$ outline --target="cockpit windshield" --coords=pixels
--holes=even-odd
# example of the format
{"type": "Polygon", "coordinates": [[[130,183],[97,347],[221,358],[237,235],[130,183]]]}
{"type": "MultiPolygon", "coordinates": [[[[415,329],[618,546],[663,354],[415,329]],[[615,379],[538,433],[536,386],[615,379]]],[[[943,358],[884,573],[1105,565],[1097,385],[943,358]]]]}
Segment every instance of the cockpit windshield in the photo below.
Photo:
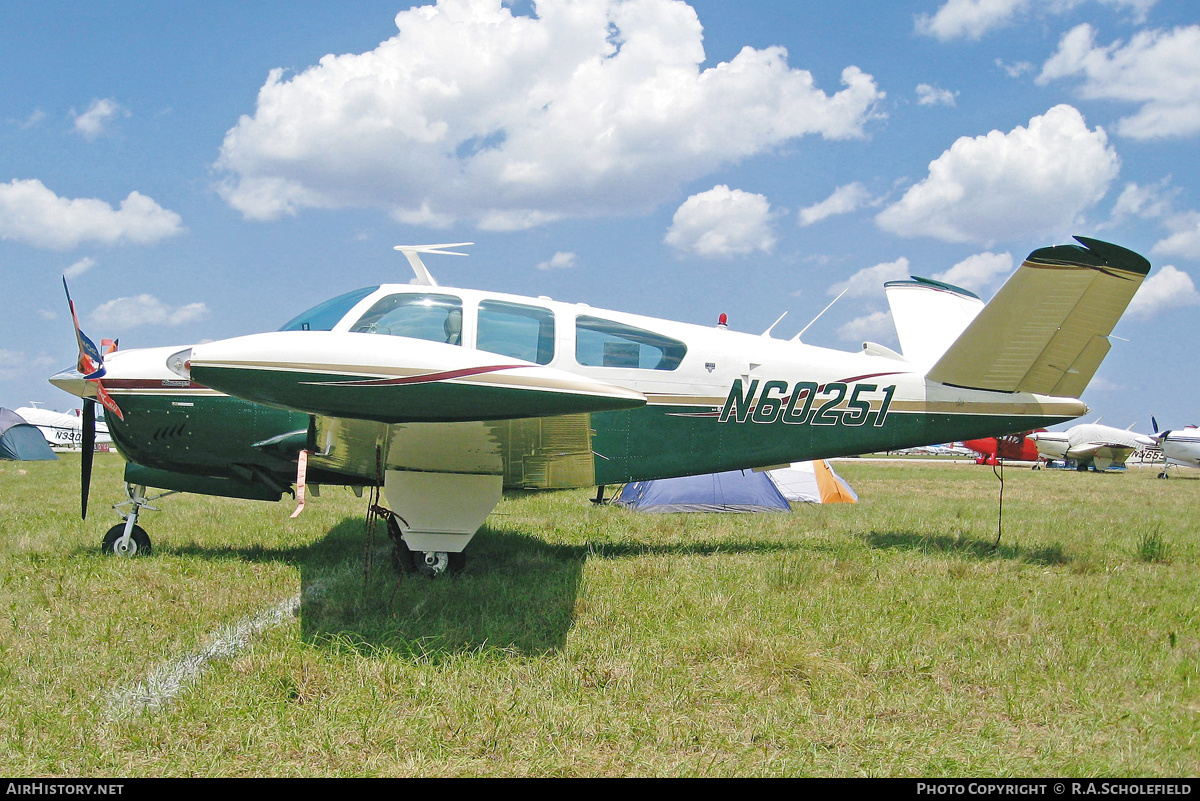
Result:
{"type": "Polygon", "coordinates": [[[462,302],[457,296],[429,293],[403,293],[386,296],[375,303],[351,328],[351,332],[372,333],[413,338],[458,345],[462,345],[462,302]]]}
{"type": "Polygon", "coordinates": [[[326,301],[308,310],[286,323],[280,330],[285,331],[308,330],[315,331],[329,331],[360,301],[377,290],[379,286],[372,286],[350,292],[326,301]]]}

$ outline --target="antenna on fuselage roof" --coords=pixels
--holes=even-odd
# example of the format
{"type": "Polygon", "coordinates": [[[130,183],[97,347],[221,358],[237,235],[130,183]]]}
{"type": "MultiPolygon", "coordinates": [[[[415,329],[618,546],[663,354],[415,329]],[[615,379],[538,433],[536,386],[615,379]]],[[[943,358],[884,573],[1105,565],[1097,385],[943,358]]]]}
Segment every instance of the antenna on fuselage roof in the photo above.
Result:
{"type": "Polygon", "coordinates": [[[793,337],[791,341],[801,341],[801,336],[827,311],[848,291],[849,287],[847,287],[819,313],[814,317],[812,321],[793,337]]]}
{"type": "Polygon", "coordinates": [[[403,253],[415,272],[417,284],[432,286],[439,286],[421,259],[419,254],[432,254],[465,256],[469,254],[446,250],[446,248],[464,247],[475,244],[471,242],[424,245],[403,245],[395,246],[394,249],[403,253]]]}

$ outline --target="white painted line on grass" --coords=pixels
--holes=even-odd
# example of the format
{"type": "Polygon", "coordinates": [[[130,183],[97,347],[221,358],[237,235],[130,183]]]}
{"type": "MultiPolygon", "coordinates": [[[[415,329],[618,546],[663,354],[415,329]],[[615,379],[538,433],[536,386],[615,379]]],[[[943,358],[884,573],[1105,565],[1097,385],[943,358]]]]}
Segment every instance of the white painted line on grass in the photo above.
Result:
{"type": "Polygon", "coordinates": [[[305,590],[256,615],[220,629],[201,650],[160,666],[151,672],[148,677],[134,687],[121,689],[111,696],[108,705],[110,715],[116,718],[145,711],[156,712],[168,704],[196,682],[209,664],[220,659],[226,659],[249,647],[252,638],[264,630],[283,623],[299,614],[302,598],[311,600],[323,591],[330,576],[324,580],[315,582],[305,590]]]}
{"type": "Polygon", "coordinates": [[[231,657],[248,646],[252,637],[262,631],[297,616],[302,596],[297,594],[258,615],[223,628],[200,650],[157,668],[144,680],[135,686],[121,690],[110,699],[109,710],[116,716],[145,711],[156,712],[183,692],[198,679],[210,662],[231,657]]]}

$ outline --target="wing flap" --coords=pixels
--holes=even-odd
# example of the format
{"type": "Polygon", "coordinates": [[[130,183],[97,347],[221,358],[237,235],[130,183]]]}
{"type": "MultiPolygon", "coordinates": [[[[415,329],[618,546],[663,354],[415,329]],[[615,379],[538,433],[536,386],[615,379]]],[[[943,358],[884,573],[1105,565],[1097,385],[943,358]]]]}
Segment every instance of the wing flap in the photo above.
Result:
{"type": "Polygon", "coordinates": [[[1028,392],[1048,395],[1063,392],[1077,398],[1090,381],[1108,349],[1107,338],[1150,269],[1147,261],[1137,254],[1106,242],[1077,237],[1082,246],[1068,245],[1039,249],[1031,254],[926,375],[930,380],[961,387],[1008,392],[1028,392]]]}
{"type": "Polygon", "coordinates": [[[589,413],[548,417],[469,422],[388,424],[371,421],[323,416],[314,417],[314,452],[310,458],[312,467],[371,484],[377,478],[376,449],[381,449],[382,469],[429,473],[502,475],[505,488],[565,488],[594,486],[595,480],[589,413]]]}

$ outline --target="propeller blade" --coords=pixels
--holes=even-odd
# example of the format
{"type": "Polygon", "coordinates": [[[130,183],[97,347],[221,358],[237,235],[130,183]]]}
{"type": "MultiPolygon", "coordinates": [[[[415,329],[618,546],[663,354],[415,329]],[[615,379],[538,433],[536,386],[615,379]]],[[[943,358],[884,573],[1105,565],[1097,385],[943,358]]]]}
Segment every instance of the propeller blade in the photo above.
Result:
{"type": "Polygon", "coordinates": [[[79,351],[77,369],[87,379],[97,379],[104,376],[103,356],[92,340],[81,331],[76,311],[64,275],[63,283],[77,339],[79,351]]]}
{"type": "Polygon", "coordinates": [[[81,473],[81,519],[86,519],[94,452],[96,431],[95,412],[95,402],[86,398],[83,400],[82,419],[82,450],[81,473]]]}
{"type": "Polygon", "coordinates": [[[1152,414],[1152,425],[1153,431],[1156,435],[1158,432],[1158,428],[1156,420],[1154,416],[1152,414]]]}

